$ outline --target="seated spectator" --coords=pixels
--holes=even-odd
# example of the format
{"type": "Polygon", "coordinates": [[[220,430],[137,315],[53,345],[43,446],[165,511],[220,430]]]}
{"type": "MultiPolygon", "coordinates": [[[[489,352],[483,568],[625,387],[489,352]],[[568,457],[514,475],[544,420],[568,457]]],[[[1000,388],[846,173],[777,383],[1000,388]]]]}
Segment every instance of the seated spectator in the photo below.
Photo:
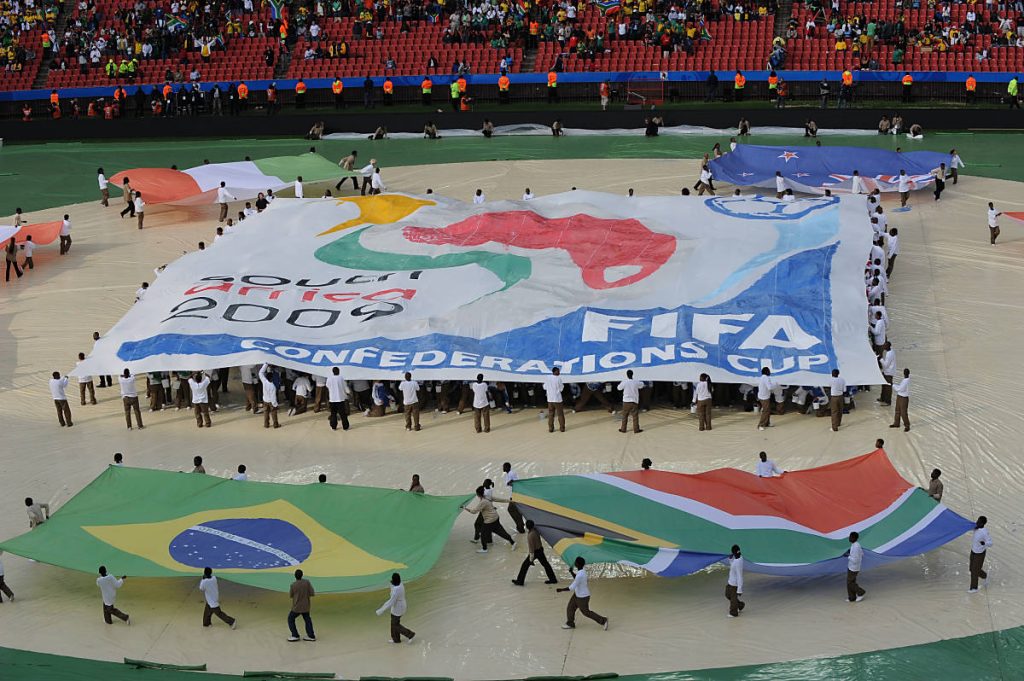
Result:
{"type": "Polygon", "coordinates": [[[878,125],[878,130],[879,134],[886,134],[890,132],[891,126],[890,120],[888,116],[883,114],[883,115],[878,125]]]}

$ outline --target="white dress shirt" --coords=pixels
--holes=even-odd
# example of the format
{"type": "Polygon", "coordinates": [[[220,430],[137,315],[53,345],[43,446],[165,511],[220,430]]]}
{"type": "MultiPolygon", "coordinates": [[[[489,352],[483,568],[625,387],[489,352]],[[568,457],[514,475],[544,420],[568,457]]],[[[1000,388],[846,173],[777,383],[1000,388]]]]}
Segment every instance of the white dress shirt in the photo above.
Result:
{"type": "Polygon", "coordinates": [[[852,178],[851,192],[854,194],[861,194],[864,190],[862,178],[858,175],[854,175],[852,178]]]}
{"type": "Polygon", "coordinates": [[[517,481],[519,478],[517,474],[513,469],[509,471],[504,473],[503,476],[503,480],[505,485],[511,487],[515,481],[517,481]]]}
{"type": "Polygon", "coordinates": [[[743,556],[729,559],[729,570],[728,585],[736,587],[738,594],[743,594],[743,573],[745,562],[743,556]]]}
{"type": "Polygon", "coordinates": [[[897,395],[901,397],[909,397],[910,384],[911,380],[910,377],[906,377],[901,380],[896,385],[894,389],[897,395]]]}
{"type": "Polygon", "coordinates": [[[326,380],[325,384],[328,390],[328,396],[329,402],[342,402],[348,400],[348,390],[343,376],[331,374],[326,380]]]}
{"type": "Polygon", "coordinates": [[[412,405],[418,403],[419,399],[418,397],[419,383],[414,380],[405,380],[399,383],[399,389],[402,393],[403,397],[403,405],[412,405]]]}
{"type": "Polygon", "coordinates": [[[123,376],[119,376],[120,391],[122,397],[137,397],[138,395],[136,385],[136,376],[130,373],[128,377],[123,376]]]}
{"type": "Polygon", "coordinates": [[[225,187],[219,187],[217,190],[217,203],[221,204],[225,204],[231,201],[237,200],[235,196],[230,193],[225,187]]]}
{"type": "Polygon", "coordinates": [[[470,387],[473,393],[473,408],[477,409],[481,409],[489,406],[489,395],[488,391],[489,385],[485,382],[481,381],[471,383],[470,387]]]}
{"type": "Polygon", "coordinates": [[[635,379],[626,379],[618,384],[617,389],[621,391],[623,396],[622,399],[623,403],[631,403],[638,404],[639,400],[639,392],[643,385],[643,381],[635,379]]]}
{"type": "Polygon", "coordinates": [[[884,319],[878,319],[871,325],[871,331],[875,345],[881,345],[885,343],[886,337],[886,325],[884,319]]]}
{"type": "Polygon", "coordinates": [[[786,190],[786,183],[785,178],[778,174],[775,178],[777,192],[782,193],[786,190]]]}
{"type": "Polygon", "coordinates": [[[210,384],[210,377],[204,376],[202,380],[198,382],[191,378],[188,381],[190,388],[192,400],[193,404],[208,404],[208,387],[210,384]]]}
{"type": "Polygon", "coordinates": [[[304,398],[308,397],[312,389],[312,385],[308,377],[303,375],[296,378],[293,382],[293,390],[296,396],[304,398]]]}
{"type": "Polygon", "coordinates": [[[108,188],[108,184],[109,184],[107,179],[103,173],[98,173],[98,181],[99,189],[103,190],[108,188]]]}
{"type": "Polygon", "coordinates": [[[62,236],[69,236],[71,232],[72,225],[70,219],[63,219],[60,234],[62,236]]]}
{"type": "Polygon", "coordinates": [[[486,199],[485,195],[482,194],[478,195],[474,195],[473,202],[475,205],[479,205],[485,203],[486,199]]]}
{"type": "Polygon", "coordinates": [[[898,235],[890,235],[888,239],[888,253],[889,257],[895,256],[899,254],[899,239],[898,235]]]}
{"type": "Polygon", "coordinates": [[[219,588],[217,579],[214,575],[210,577],[201,579],[199,585],[199,589],[203,594],[207,604],[212,608],[219,608],[219,588]]]}
{"type": "Polygon", "coordinates": [[[975,529],[972,536],[972,553],[982,553],[992,546],[992,541],[987,528],[982,528],[978,529],[975,529]]]}
{"type": "Polygon", "coordinates": [[[772,380],[770,376],[762,374],[758,380],[757,400],[766,400],[770,399],[771,393],[775,388],[776,384],[774,380],[772,380]]]}
{"type": "Polygon", "coordinates": [[[884,376],[894,376],[896,369],[896,353],[894,349],[891,348],[883,354],[881,362],[881,370],[884,376]]]}
{"type": "Polygon", "coordinates": [[[137,196],[134,200],[134,206],[136,213],[143,213],[145,209],[145,202],[141,197],[137,196]]]}
{"type": "Polygon", "coordinates": [[[523,194],[522,199],[524,201],[534,200],[534,195],[530,192],[527,192],[523,194]]]}
{"type": "Polygon", "coordinates": [[[405,587],[403,583],[398,585],[391,585],[389,599],[375,612],[379,615],[390,610],[390,614],[399,617],[405,614],[407,608],[407,604],[405,596],[405,587]]]}
{"type": "Polygon", "coordinates": [[[296,198],[304,198],[304,194],[303,185],[299,180],[296,180],[294,184],[294,190],[296,198]]]}
{"type": "Polygon", "coordinates": [[[863,550],[858,540],[851,544],[848,559],[848,570],[852,572],[859,572],[861,568],[863,556],[863,550]]]}
{"type": "Polygon", "coordinates": [[[995,208],[987,210],[987,214],[988,226],[992,228],[998,227],[998,216],[999,212],[995,208]]]}
{"type": "Polygon", "coordinates": [[[700,401],[712,399],[712,391],[709,382],[705,381],[698,381],[695,385],[694,399],[699,402],[700,401]]]}
{"type": "Polygon", "coordinates": [[[784,471],[778,468],[774,461],[770,459],[763,461],[758,461],[756,465],[756,476],[763,478],[768,478],[773,477],[777,474],[781,475],[784,471]]]}
{"type": "Polygon", "coordinates": [[[898,176],[898,191],[901,193],[905,193],[910,191],[910,178],[906,174],[902,174],[898,176]]]}
{"type": "Polygon", "coordinates": [[[103,603],[105,606],[114,606],[116,601],[116,592],[123,584],[123,580],[117,578],[110,574],[100,577],[95,581],[100,589],[103,603]]]}
{"type": "Polygon", "coordinates": [[[247,473],[237,473],[232,476],[232,480],[237,481],[247,481],[248,479],[247,473]]]}
{"type": "Polygon", "coordinates": [[[543,380],[543,385],[546,395],[546,401],[550,403],[562,403],[562,393],[564,386],[561,376],[549,375],[543,380]]]}
{"type": "Polygon", "coordinates": [[[375,190],[382,191],[386,190],[386,185],[384,184],[380,173],[374,172],[371,179],[371,188],[375,190]]]}
{"type": "Polygon", "coordinates": [[[840,376],[830,378],[829,384],[831,397],[840,397],[844,395],[846,388],[846,380],[841,376],[840,376]]]}
{"type": "Polygon", "coordinates": [[[585,598],[590,596],[588,581],[585,568],[577,571],[573,580],[569,587],[569,588],[577,598],[585,598]]]}
{"type": "Polygon", "coordinates": [[[66,400],[67,398],[65,391],[69,380],[67,376],[63,376],[57,379],[51,378],[49,384],[52,396],[54,400],[66,400]]]}
{"type": "Polygon", "coordinates": [[[262,386],[262,397],[264,402],[276,407],[278,406],[277,392],[277,388],[273,381],[269,380],[266,375],[269,365],[265,364],[259,369],[258,377],[262,386]]]}

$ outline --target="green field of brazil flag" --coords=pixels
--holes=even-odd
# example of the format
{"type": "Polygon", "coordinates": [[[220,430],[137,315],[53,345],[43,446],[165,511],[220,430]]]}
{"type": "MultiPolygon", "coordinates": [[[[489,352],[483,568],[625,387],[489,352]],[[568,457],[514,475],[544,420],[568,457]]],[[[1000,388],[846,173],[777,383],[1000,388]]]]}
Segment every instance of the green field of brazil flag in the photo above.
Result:
{"type": "Polygon", "coordinates": [[[296,485],[237,481],[205,475],[112,466],[65,504],[44,524],[27,533],[0,544],[2,550],[53,565],[93,573],[103,563],[114,573],[142,577],[197,576],[205,566],[214,568],[221,579],[272,590],[287,591],[297,567],[314,581],[317,592],[346,592],[384,588],[391,573],[399,570],[408,581],[424,575],[438,558],[466,496],[433,496],[377,488],[323,484],[296,485]]]}

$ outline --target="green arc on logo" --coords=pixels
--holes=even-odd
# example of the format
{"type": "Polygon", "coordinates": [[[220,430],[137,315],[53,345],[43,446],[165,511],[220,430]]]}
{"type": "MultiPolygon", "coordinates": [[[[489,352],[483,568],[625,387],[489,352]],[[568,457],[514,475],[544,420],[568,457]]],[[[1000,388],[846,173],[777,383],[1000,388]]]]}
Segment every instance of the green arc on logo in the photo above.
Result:
{"type": "Polygon", "coordinates": [[[329,264],[359,270],[397,270],[406,271],[451,268],[470,264],[476,264],[494,273],[503,283],[502,292],[531,275],[532,264],[529,258],[512,254],[501,254],[484,251],[472,251],[434,256],[414,255],[373,251],[366,248],[360,242],[361,233],[364,229],[350,232],[315,251],[314,257],[329,264]]]}

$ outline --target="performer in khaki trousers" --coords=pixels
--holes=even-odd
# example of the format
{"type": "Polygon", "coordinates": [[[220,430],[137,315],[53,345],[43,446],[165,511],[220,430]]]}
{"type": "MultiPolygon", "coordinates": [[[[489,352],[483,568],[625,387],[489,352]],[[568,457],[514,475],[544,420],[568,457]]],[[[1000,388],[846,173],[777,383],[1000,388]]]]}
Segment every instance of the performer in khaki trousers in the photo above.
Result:
{"type": "Polygon", "coordinates": [[[136,424],[139,429],[145,428],[142,422],[138,395],[136,385],[136,377],[130,373],[129,369],[125,368],[122,375],[119,379],[120,387],[127,427],[130,431],[132,428],[132,422],[131,415],[134,410],[136,424]]]}
{"type": "Polygon", "coordinates": [[[633,370],[627,370],[626,375],[626,379],[619,383],[617,388],[622,394],[622,416],[619,431],[621,434],[627,432],[627,423],[630,417],[632,417],[632,427],[634,433],[642,433],[639,424],[639,410],[640,392],[643,385],[642,381],[633,378],[633,370]]]}
{"type": "Polygon", "coordinates": [[[842,419],[846,384],[845,379],[841,378],[839,369],[832,369],[832,377],[828,386],[829,392],[829,404],[831,420],[831,428],[835,433],[839,429],[842,419]]]}
{"type": "MultiPolygon", "coordinates": [[[[86,405],[86,397],[87,391],[89,396],[90,404],[94,405],[98,404],[95,397],[95,385],[91,376],[80,376],[78,380],[79,381],[80,403],[82,406],[86,405]]],[[[84,353],[78,353],[78,359],[81,363],[86,358],[84,353]]]]}
{"type": "Polygon", "coordinates": [[[473,396],[474,429],[476,433],[490,433],[490,401],[489,388],[488,384],[483,381],[483,374],[478,374],[475,381],[470,386],[473,396]]]}
{"type": "Polygon", "coordinates": [[[565,422],[563,400],[562,396],[564,384],[560,376],[560,368],[554,367],[550,376],[546,377],[543,383],[543,387],[546,395],[548,410],[548,426],[549,432],[554,432],[554,422],[557,415],[560,433],[565,431],[565,422]]]}
{"type": "Polygon", "coordinates": [[[909,401],[910,379],[910,371],[906,367],[903,371],[903,379],[895,386],[896,398],[896,403],[893,423],[889,426],[892,428],[898,428],[902,419],[905,433],[910,430],[910,425],[908,413],[909,401]]]}

